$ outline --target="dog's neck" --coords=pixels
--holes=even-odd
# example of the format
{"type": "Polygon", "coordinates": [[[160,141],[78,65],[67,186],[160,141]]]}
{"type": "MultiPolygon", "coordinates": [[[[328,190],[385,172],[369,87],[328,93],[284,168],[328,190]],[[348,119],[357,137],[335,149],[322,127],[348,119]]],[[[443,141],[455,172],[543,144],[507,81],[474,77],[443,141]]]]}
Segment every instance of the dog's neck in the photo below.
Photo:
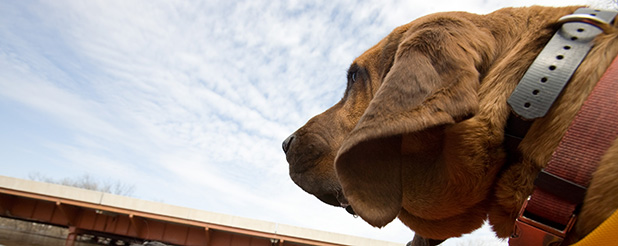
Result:
{"type": "MultiPolygon", "coordinates": [[[[507,163],[521,162],[523,157],[520,153],[519,146],[531,127],[534,119],[544,117],[592,46],[594,38],[600,33],[611,31],[610,21],[617,15],[615,11],[601,11],[583,8],[576,10],[575,15],[562,17],[561,22],[583,22],[565,25],[557,32],[530,67],[511,96],[508,101],[513,110],[510,115],[505,130],[504,146],[507,153],[507,163]],[[584,42],[578,41],[586,28],[594,30],[582,38],[588,40],[584,42]]],[[[597,161],[592,160],[600,159],[605,150],[597,151],[599,156],[583,157],[584,164],[573,168],[568,159],[560,156],[568,155],[572,148],[564,150],[580,139],[569,138],[566,134],[546,168],[537,177],[535,183],[536,187],[530,201],[525,203],[516,222],[517,228],[511,240],[511,245],[523,245],[540,243],[549,237],[553,241],[562,242],[573,225],[575,208],[583,202],[586,188],[592,178],[592,171],[596,170],[597,161]],[[540,210],[533,214],[528,211],[551,203],[547,201],[552,199],[558,208],[568,208],[563,217],[550,215],[540,210]],[[576,181],[572,178],[567,179],[564,173],[574,173],[585,178],[576,181]],[[563,177],[551,173],[553,172],[561,173],[563,177]],[[538,232],[539,237],[529,236],[538,232]],[[570,170],[564,172],[560,169],[570,170]]],[[[597,119],[593,116],[583,118],[591,112],[590,108],[603,108],[605,102],[593,99],[606,92],[607,88],[603,90],[597,88],[585,103],[577,118],[569,127],[568,134],[586,136],[591,134],[586,130],[597,119]]],[[[601,145],[609,148],[617,134],[613,134],[605,139],[601,137],[593,137],[596,146],[601,145]]],[[[609,111],[610,122],[618,121],[618,110],[609,111]]],[[[598,85],[616,84],[615,79],[608,79],[604,77],[598,85]]],[[[618,62],[614,61],[611,70],[618,70],[618,62]]],[[[612,100],[614,91],[604,96],[612,100]]],[[[607,124],[608,129],[612,129],[611,124],[607,124]]]]}

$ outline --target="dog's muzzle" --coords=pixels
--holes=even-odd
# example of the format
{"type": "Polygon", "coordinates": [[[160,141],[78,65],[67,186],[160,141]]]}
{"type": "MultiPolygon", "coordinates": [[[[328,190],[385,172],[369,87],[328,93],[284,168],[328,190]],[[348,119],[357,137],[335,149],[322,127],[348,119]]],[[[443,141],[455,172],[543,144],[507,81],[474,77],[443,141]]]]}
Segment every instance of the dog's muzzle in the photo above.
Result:
{"type": "MultiPolygon", "coordinates": [[[[282,144],[282,148],[290,165],[290,174],[294,182],[303,189],[309,193],[313,194],[317,198],[321,201],[327,204],[344,208],[347,212],[353,215],[356,215],[352,207],[350,206],[341,189],[332,190],[329,192],[318,194],[314,194],[311,190],[307,190],[308,187],[303,187],[304,182],[301,181],[304,174],[302,173],[312,166],[312,165],[305,163],[296,163],[300,161],[293,157],[296,153],[291,150],[297,147],[298,141],[298,137],[294,134],[292,134],[284,140],[282,144]]],[[[313,159],[317,156],[315,154],[309,159],[313,159]]],[[[306,162],[307,160],[303,160],[306,162]]]]}

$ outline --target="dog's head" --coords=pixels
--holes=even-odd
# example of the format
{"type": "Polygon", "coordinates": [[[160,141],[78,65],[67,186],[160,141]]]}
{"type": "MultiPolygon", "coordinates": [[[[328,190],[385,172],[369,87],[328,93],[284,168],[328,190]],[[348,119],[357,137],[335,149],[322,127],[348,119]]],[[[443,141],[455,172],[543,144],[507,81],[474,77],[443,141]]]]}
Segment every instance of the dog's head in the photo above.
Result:
{"type": "Polygon", "coordinates": [[[328,110],[314,117],[282,143],[287,156],[292,180],[303,189],[328,204],[352,208],[359,216],[372,225],[381,227],[398,217],[408,226],[422,236],[437,239],[443,239],[469,232],[479,227],[486,216],[488,194],[503,155],[500,149],[488,154],[487,149],[499,146],[501,141],[493,142],[488,138],[502,133],[492,133],[483,121],[475,118],[479,108],[478,89],[482,77],[494,55],[496,45],[488,30],[482,30],[472,21],[473,15],[462,13],[447,13],[427,16],[397,28],[379,43],[354,60],[348,71],[346,90],[342,99],[328,110]]]}

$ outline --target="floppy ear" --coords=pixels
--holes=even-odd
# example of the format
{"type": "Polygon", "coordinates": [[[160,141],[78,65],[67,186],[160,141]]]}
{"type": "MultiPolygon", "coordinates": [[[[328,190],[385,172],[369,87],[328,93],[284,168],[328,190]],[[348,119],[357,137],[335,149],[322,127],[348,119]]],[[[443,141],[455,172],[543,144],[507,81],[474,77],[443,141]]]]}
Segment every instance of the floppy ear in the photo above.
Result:
{"type": "MultiPolygon", "coordinates": [[[[456,30],[449,29],[446,22],[438,26],[410,27],[396,53],[392,67],[366,110],[353,130],[342,144],[335,162],[336,172],[346,197],[357,214],[370,224],[380,227],[385,225],[396,218],[402,208],[402,203],[415,203],[414,199],[431,207],[433,183],[447,182],[445,175],[440,175],[446,167],[435,163],[444,163],[442,153],[444,148],[445,128],[473,116],[478,109],[477,89],[479,85],[479,73],[476,68],[485,59],[484,54],[474,52],[483,44],[473,43],[476,38],[465,32],[467,27],[456,26],[456,30]],[[406,184],[412,180],[416,184],[425,184],[417,187],[406,184]],[[413,165],[413,168],[403,168],[402,165],[413,165]],[[456,33],[460,28],[464,30],[460,33],[456,33]]],[[[439,214],[435,219],[442,219],[439,214]]]]}

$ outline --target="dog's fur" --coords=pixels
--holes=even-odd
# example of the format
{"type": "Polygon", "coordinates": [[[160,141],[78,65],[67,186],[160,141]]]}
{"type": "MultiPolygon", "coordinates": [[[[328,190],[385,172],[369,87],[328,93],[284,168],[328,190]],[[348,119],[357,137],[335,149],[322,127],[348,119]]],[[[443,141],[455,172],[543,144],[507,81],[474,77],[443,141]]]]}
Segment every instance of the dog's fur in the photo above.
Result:
{"type": "MultiPolygon", "coordinates": [[[[534,6],[527,8],[505,8],[486,15],[455,12],[428,15],[396,29],[376,45],[354,60],[348,72],[348,85],[343,98],[331,108],[310,120],[284,143],[292,179],[303,189],[329,204],[345,206],[349,204],[359,216],[372,225],[382,227],[397,217],[420,236],[433,239],[456,237],[479,228],[487,217],[498,237],[508,237],[512,231],[515,218],[523,202],[531,193],[535,176],[545,165],[584,100],[618,52],[618,32],[598,35],[593,48],[546,117],[536,120],[520,147],[522,160],[506,163],[503,145],[505,124],[510,111],[506,101],[529,66],[558,27],[555,23],[562,16],[573,13],[578,7],[553,8],[534,6]]],[[[575,227],[568,240],[573,242],[587,234],[608,217],[618,206],[618,140],[608,150],[594,175],[575,227]]]]}

